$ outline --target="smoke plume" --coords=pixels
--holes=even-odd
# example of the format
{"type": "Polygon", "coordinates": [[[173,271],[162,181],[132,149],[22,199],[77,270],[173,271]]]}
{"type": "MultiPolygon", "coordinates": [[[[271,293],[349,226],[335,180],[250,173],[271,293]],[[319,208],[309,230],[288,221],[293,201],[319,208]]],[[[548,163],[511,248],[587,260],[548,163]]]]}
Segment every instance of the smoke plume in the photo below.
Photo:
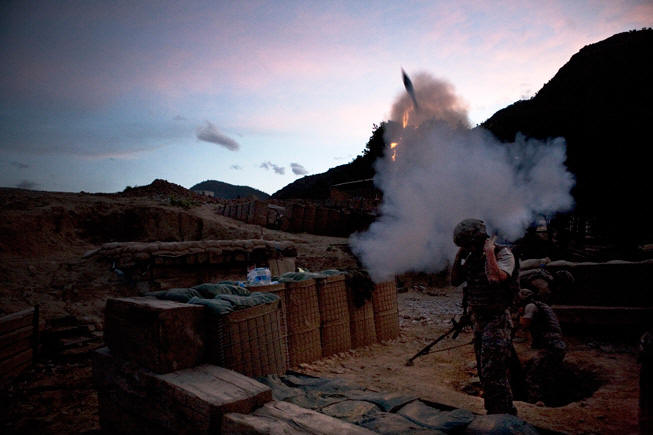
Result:
{"type": "Polygon", "coordinates": [[[384,158],[377,161],[375,183],[384,193],[379,217],[366,232],[353,235],[350,240],[352,248],[375,281],[379,282],[408,271],[438,272],[448,266],[456,251],[453,241],[453,229],[460,220],[471,217],[484,219],[490,231],[507,240],[514,240],[522,236],[538,214],[550,215],[555,212],[568,210],[574,205],[570,192],[575,181],[564,165],[566,152],[565,139],[559,138],[543,142],[519,136],[514,143],[502,144],[489,132],[480,128],[470,129],[465,107],[456,96],[451,85],[421,73],[414,81],[415,92],[420,105],[416,114],[410,97],[403,95],[393,105],[391,121],[386,124],[386,152],[384,158]]]}

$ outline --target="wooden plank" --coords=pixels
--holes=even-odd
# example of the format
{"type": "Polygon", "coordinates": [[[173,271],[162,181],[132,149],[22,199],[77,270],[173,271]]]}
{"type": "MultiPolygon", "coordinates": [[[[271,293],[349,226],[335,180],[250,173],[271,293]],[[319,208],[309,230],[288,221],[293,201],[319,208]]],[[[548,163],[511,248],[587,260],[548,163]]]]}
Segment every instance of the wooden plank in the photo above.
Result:
{"type": "Polygon", "coordinates": [[[355,425],[333,417],[283,401],[273,401],[266,404],[250,415],[246,415],[233,413],[225,415],[222,428],[222,433],[237,433],[258,434],[281,433],[291,435],[307,434],[320,435],[342,434],[363,435],[368,435],[376,433],[363,427],[355,425]]]}
{"type": "Polygon", "coordinates": [[[33,326],[27,326],[8,333],[0,335],[0,349],[4,348],[27,337],[31,337],[33,332],[33,326]]]}
{"type": "Polygon", "coordinates": [[[208,405],[212,421],[222,420],[222,416],[228,412],[240,412],[247,413],[271,400],[272,396],[270,388],[253,379],[231,370],[217,366],[207,364],[188,369],[182,370],[162,375],[156,375],[156,378],[166,383],[167,390],[175,396],[179,395],[180,403],[188,404],[194,402],[199,406],[208,405]]]}
{"type": "Polygon", "coordinates": [[[114,356],[106,347],[94,352],[93,367],[93,377],[100,396],[100,414],[108,427],[112,425],[111,419],[120,418],[120,412],[111,412],[110,408],[116,404],[141,418],[143,426],[151,429],[162,427],[173,433],[219,433],[223,415],[228,412],[250,413],[256,408],[271,400],[271,388],[243,375],[221,367],[210,365],[203,365],[166,374],[155,374],[133,363],[114,356]]]}
{"type": "Polygon", "coordinates": [[[0,383],[3,383],[12,379],[18,376],[30,366],[32,362],[31,363],[31,356],[29,359],[12,368],[2,372],[0,372],[0,383]]]}
{"type": "Polygon", "coordinates": [[[34,308],[30,308],[28,309],[14,313],[8,315],[0,318],[0,334],[13,331],[14,330],[19,329],[32,324],[33,317],[34,313],[34,308]]]}
{"type": "Polygon", "coordinates": [[[33,333],[32,339],[33,353],[33,361],[35,362],[37,359],[39,354],[40,348],[40,307],[38,304],[34,306],[34,312],[32,321],[33,333]]]}
{"type": "Polygon", "coordinates": [[[32,360],[32,350],[31,348],[27,350],[13,356],[12,357],[0,362],[0,378],[4,380],[8,379],[17,375],[30,365],[32,360]]]}
{"type": "Polygon", "coordinates": [[[32,345],[31,336],[29,337],[23,338],[14,342],[10,345],[6,347],[0,349],[0,361],[5,360],[15,355],[23,352],[26,350],[32,349],[32,345]]]}

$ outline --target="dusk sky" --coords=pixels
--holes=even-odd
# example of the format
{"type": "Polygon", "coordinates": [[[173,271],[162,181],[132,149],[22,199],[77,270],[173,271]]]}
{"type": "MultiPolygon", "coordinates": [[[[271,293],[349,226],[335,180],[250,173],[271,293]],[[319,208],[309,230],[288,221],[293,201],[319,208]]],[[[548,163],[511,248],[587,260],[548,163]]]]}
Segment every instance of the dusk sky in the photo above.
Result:
{"type": "Polygon", "coordinates": [[[449,82],[467,105],[471,126],[481,123],[498,110],[518,100],[532,97],[580,48],[620,32],[653,26],[653,1],[603,1],[347,1],[206,2],[190,1],[20,1],[2,1],[0,12],[0,186],[55,191],[115,192],[162,178],[187,188],[208,178],[256,188],[271,194],[305,174],[316,174],[348,162],[361,153],[376,124],[388,119],[394,101],[404,92],[401,67],[410,75],[424,72],[449,82]]]}

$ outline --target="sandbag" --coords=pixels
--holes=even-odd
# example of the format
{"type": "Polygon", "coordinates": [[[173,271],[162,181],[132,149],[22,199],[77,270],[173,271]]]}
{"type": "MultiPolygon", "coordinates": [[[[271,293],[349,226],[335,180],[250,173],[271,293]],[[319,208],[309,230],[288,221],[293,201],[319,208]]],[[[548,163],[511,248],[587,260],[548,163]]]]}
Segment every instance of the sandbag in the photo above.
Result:
{"type": "Polygon", "coordinates": [[[174,289],[165,290],[154,292],[146,293],[145,296],[152,296],[162,300],[168,300],[177,302],[188,303],[189,300],[196,297],[201,297],[201,294],[197,291],[191,288],[172,288],[174,289]]]}
{"type": "Polygon", "coordinates": [[[221,294],[228,294],[244,296],[248,296],[250,292],[247,288],[240,286],[237,282],[229,281],[224,281],[216,283],[206,283],[191,287],[198,291],[203,298],[212,298],[221,294]]]}
{"type": "Polygon", "coordinates": [[[234,308],[232,303],[228,301],[220,299],[209,299],[198,297],[196,297],[191,299],[188,303],[193,304],[205,306],[208,309],[209,313],[215,316],[222,316],[234,311],[234,308]]]}

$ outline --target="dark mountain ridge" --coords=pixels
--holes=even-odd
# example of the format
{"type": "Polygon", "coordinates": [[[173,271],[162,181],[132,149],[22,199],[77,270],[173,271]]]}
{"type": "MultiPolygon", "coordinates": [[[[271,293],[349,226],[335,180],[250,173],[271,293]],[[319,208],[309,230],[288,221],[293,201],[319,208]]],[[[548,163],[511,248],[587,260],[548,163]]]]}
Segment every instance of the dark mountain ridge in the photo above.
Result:
{"type": "Polygon", "coordinates": [[[248,186],[240,186],[214,180],[207,180],[196,184],[189,189],[195,191],[205,190],[206,191],[213,191],[215,198],[229,199],[246,198],[267,199],[271,196],[264,192],[248,186]]]}
{"type": "Polygon", "coordinates": [[[576,53],[532,99],[517,102],[499,111],[481,125],[503,141],[513,141],[517,132],[535,138],[565,137],[567,144],[567,168],[576,176],[576,185],[572,192],[576,201],[576,213],[595,217],[602,231],[623,239],[637,239],[644,235],[652,236],[651,229],[642,224],[645,218],[650,221],[651,213],[644,210],[643,202],[645,193],[651,185],[652,163],[649,150],[652,144],[649,122],[653,117],[653,28],[617,34],[600,42],[586,46],[576,53]]]}

